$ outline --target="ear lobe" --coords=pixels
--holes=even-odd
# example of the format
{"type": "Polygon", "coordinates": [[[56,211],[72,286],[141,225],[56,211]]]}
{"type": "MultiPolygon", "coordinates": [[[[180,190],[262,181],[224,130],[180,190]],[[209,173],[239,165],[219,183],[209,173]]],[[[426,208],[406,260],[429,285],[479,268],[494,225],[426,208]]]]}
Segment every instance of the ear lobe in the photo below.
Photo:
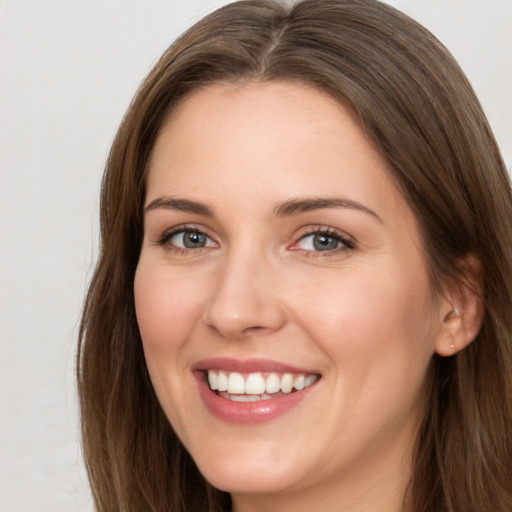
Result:
{"type": "Polygon", "coordinates": [[[485,310],[482,297],[483,287],[483,271],[479,261],[474,255],[469,255],[461,261],[461,276],[449,286],[442,301],[442,324],[435,343],[435,350],[438,355],[446,357],[451,356],[462,350],[476,338],[481,327],[485,310]]]}

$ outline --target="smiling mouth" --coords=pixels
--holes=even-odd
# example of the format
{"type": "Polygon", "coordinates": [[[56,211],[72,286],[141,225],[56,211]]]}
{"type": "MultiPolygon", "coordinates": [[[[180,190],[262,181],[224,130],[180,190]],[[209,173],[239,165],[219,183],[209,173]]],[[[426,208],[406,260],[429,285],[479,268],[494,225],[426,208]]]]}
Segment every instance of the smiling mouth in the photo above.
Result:
{"type": "Polygon", "coordinates": [[[299,374],[287,373],[267,372],[245,373],[233,372],[209,369],[205,371],[205,377],[210,389],[219,396],[228,400],[239,402],[253,402],[261,400],[270,400],[282,396],[301,391],[317,382],[320,376],[316,374],[297,373],[299,374]]]}

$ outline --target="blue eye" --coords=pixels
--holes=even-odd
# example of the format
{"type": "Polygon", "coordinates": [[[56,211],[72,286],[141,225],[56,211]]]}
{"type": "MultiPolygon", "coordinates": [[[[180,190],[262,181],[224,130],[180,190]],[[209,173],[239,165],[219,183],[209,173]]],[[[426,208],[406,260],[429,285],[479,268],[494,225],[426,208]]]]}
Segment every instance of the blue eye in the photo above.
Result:
{"type": "Polygon", "coordinates": [[[348,241],[337,234],[326,232],[316,232],[304,236],[298,241],[297,246],[300,249],[307,251],[324,252],[333,251],[344,247],[349,248],[353,248],[353,244],[348,241]]]}
{"type": "Polygon", "coordinates": [[[168,242],[174,246],[181,249],[200,249],[206,247],[214,247],[216,246],[215,242],[204,233],[196,230],[186,230],[184,229],[173,233],[165,237],[166,238],[165,242],[168,242]]]}

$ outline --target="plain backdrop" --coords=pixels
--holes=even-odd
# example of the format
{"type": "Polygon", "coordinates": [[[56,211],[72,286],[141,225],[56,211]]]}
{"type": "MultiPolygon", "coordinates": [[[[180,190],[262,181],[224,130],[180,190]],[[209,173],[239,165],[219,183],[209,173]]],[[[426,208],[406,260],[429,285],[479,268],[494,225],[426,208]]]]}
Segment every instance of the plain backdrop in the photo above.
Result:
{"type": "MultiPolygon", "coordinates": [[[[91,274],[98,245],[98,195],[100,179],[111,140],[138,84],[170,42],[193,22],[212,9],[228,2],[217,0],[0,0],[0,405],[0,511],[5,512],[58,512],[93,511],[80,453],[74,375],[76,333],[84,291],[91,274]]],[[[390,2],[424,24],[445,43],[465,69],[487,112],[509,167],[512,160],[512,97],[510,90],[512,75],[512,0],[398,0],[390,2]]]]}

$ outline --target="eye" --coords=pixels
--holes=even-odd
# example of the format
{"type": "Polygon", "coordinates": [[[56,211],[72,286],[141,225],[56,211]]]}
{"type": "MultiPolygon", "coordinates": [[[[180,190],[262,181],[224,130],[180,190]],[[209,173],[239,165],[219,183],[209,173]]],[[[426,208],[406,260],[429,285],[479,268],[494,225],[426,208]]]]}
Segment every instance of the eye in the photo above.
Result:
{"type": "Polygon", "coordinates": [[[328,230],[324,230],[306,234],[301,237],[294,248],[306,251],[323,252],[335,251],[343,248],[350,249],[354,248],[354,244],[336,232],[332,232],[328,230]]]}
{"type": "Polygon", "coordinates": [[[199,249],[207,247],[216,247],[217,245],[210,237],[200,230],[194,229],[187,229],[183,228],[165,234],[159,242],[160,245],[168,244],[177,249],[190,250],[199,249]]]}
{"type": "Polygon", "coordinates": [[[180,248],[193,249],[197,249],[205,247],[211,247],[216,245],[206,234],[199,231],[194,231],[184,230],[174,234],[169,238],[169,242],[173,245],[180,248]]]}

